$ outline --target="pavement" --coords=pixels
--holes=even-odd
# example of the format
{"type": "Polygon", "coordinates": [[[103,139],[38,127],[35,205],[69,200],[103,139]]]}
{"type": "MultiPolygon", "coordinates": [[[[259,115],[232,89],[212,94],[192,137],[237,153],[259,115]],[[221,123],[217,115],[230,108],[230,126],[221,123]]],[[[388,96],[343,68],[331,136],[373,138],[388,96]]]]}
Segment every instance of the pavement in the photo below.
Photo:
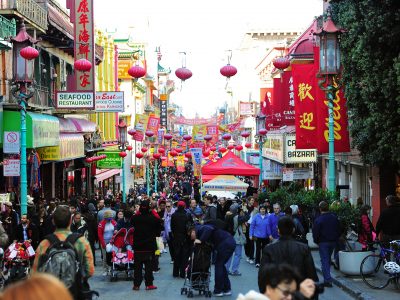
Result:
{"type": "MultiPolygon", "coordinates": [[[[387,300],[396,299],[400,299],[400,290],[397,290],[393,284],[391,284],[385,288],[380,290],[372,289],[365,284],[360,276],[347,276],[332,267],[331,270],[331,275],[333,279],[333,284],[340,288],[344,291],[349,295],[355,299],[362,300],[379,300],[383,299],[387,300]]],[[[320,275],[322,275],[320,258],[319,254],[318,249],[313,249],[312,254],[316,268],[320,275]]]]}
{"type": "MultiPolygon", "coordinates": [[[[102,276],[103,271],[101,264],[100,258],[97,254],[97,265],[95,274],[90,280],[91,289],[98,291],[100,295],[99,299],[103,300],[111,300],[128,299],[133,298],[150,300],[160,299],[167,300],[186,299],[186,295],[180,295],[180,291],[184,283],[183,279],[174,278],[172,275],[172,264],[170,264],[170,258],[169,253],[165,253],[160,258],[160,272],[154,275],[154,284],[158,287],[156,290],[146,291],[143,282],[139,291],[132,291],[132,281],[127,281],[122,278],[115,282],[110,282],[109,278],[102,276]]],[[[239,293],[245,294],[250,290],[254,290],[258,291],[257,279],[258,269],[252,264],[247,263],[245,259],[241,259],[240,270],[243,276],[230,276],[232,288],[232,295],[222,297],[225,299],[236,299],[239,293]]],[[[346,292],[338,284],[331,288],[326,288],[324,293],[318,299],[327,300],[333,299],[348,300],[356,298],[346,292]]],[[[212,292],[214,284],[214,270],[212,270],[210,289],[212,292]]],[[[195,293],[194,298],[201,299],[207,299],[195,293]]],[[[98,249],[95,253],[99,254],[98,249]]]]}

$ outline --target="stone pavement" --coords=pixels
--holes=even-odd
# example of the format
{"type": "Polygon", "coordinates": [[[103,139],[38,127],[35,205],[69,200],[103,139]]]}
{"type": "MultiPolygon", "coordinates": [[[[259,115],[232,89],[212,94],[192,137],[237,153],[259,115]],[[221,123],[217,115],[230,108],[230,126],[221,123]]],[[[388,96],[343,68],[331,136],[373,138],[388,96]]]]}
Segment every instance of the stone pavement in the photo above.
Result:
{"type": "MultiPolygon", "coordinates": [[[[374,300],[383,299],[387,300],[396,299],[400,299],[400,290],[397,290],[393,284],[388,285],[385,289],[379,290],[372,289],[365,284],[360,276],[347,276],[332,267],[331,269],[331,273],[333,280],[334,285],[338,286],[345,291],[350,295],[356,299],[365,300],[374,300]]],[[[318,249],[313,249],[312,253],[315,265],[319,273],[322,274],[321,268],[321,264],[318,249]]]]}

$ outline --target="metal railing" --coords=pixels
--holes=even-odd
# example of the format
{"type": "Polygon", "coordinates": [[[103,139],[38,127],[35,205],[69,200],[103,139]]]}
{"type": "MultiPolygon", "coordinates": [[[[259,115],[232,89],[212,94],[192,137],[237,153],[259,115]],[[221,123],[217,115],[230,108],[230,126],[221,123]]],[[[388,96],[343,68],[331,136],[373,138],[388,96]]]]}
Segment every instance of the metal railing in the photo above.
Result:
{"type": "Polygon", "coordinates": [[[47,10],[41,6],[34,0],[0,0],[0,10],[15,10],[22,15],[27,19],[42,29],[47,31],[48,25],[47,14],[47,10]]]}
{"type": "Polygon", "coordinates": [[[0,39],[4,40],[10,37],[14,37],[16,34],[16,24],[15,19],[9,20],[0,15],[0,39]]]}

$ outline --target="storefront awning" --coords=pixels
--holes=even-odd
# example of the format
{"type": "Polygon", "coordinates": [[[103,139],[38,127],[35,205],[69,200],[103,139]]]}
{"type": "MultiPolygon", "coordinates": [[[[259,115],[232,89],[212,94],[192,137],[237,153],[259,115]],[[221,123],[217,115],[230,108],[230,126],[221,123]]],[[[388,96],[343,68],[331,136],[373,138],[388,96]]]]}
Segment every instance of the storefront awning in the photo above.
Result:
{"type": "Polygon", "coordinates": [[[77,131],[76,127],[74,123],[71,119],[65,118],[58,118],[60,126],[60,132],[63,133],[74,133],[77,131]]]}
{"type": "Polygon", "coordinates": [[[96,175],[94,176],[97,181],[98,182],[102,181],[111,177],[115,175],[119,175],[121,171],[121,169],[110,169],[108,170],[104,169],[102,170],[98,170],[96,171],[96,175]]]}
{"type": "Polygon", "coordinates": [[[84,157],[85,156],[84,149],[84,139],[81,134],[61,133],[60,136],[59,146],[48,147],[40,148],[37,150],[40,156],[41,160],[46,161],[58,161],[69,160],[77,158],[84,157]]]}
{"type": "Polygon", "coordinates": [[[83,133],[91,133],[96,131],[96,123],[91,122],[85,119],[75,118],[67,118],[72,121],[76,128],[76,132],[83,133]]]}

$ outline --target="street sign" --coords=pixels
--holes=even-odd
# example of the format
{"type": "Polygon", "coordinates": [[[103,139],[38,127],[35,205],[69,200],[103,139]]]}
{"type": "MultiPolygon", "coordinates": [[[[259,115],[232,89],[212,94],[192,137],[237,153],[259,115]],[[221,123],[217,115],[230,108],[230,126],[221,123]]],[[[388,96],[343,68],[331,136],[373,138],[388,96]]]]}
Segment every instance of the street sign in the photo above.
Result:
{"type": "Polygon", "coordinates": [[[4,134],[4,139],[3,152],[5,153],[14,154],[18,154],[20,151],[20,134],[19,132],[9,131],[5,131],[4,134]]]}
{"type": "Polygon", "coordinates": [[[18,159],[6,159],[4,160],[3,171],[3,176],[7,176],[11,177],[16,176],[20,176],[20,160],[18,159]]]}
{"type": "Polygon", "coordinates": [[[117,175],[116,177],[115,175],[115,183],[121,183],[122,181],[122,176],[117,175]]]}
{"type": "Polygon", "coordinates": [[[102,169],[121,169],[122,167],[122,159],[119,155],[119,150],[118,152],[110,151],[106,151],[102,152],[99,152],[99,154],[105,154],[107,158],[97,161],[97,168],[102,169]]]}

